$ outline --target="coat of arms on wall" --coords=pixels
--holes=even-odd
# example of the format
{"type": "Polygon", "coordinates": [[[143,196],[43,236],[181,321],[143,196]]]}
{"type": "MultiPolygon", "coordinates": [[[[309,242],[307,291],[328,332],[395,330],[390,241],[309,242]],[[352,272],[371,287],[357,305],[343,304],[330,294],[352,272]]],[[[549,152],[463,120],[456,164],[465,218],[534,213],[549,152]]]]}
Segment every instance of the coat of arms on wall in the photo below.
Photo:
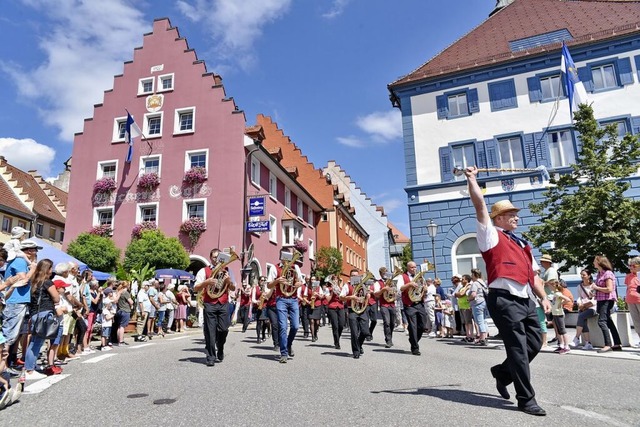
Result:
{"type": "Polygon", "coordinates": [[[155,94],[148,96],[146,99],[146,107],[147,111],[151,113],[156,112],[162,109],[164,99],[164,95],[162,94],[155,94]]]}
{"type": "Polygon", "coordinates": [[[503,179],[505,180],[501,180],[501,184],[503,191],[508,192],[513,191],[514,187],[514,179],[503,179]]]}

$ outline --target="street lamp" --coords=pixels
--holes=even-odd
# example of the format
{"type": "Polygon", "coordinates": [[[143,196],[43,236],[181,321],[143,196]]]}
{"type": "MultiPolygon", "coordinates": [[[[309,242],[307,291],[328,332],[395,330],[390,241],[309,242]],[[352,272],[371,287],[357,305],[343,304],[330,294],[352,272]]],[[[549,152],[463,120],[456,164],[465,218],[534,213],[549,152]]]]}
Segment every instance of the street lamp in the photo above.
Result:
{"type": "Polygon", "coordinates": [[[435,251],[435,238],[437,234],[438,230],[438,225],[432,220],[429,221],[431,222],[427,225],[428,233],[431,239],[432,247],[432,252],[434,268],[434,277],[437,277],[437,267],[435,251]]]}
{"type": "Polygon", "coordinates": [[[243,199],[243,217],[244,219],[242,229],[242,243],[241,262],[243,266],[245,262],[246,240],[246,230],[248,218],[247,205],[247,184],[251,177],[250,170],[248,170],[248,165],[251,166],[251,160],[253,153],[260,150],[262,143],[262,139],[254,139],[254,145],[252,149],[247,153],[244,162],[244,176],[243,199]]]}

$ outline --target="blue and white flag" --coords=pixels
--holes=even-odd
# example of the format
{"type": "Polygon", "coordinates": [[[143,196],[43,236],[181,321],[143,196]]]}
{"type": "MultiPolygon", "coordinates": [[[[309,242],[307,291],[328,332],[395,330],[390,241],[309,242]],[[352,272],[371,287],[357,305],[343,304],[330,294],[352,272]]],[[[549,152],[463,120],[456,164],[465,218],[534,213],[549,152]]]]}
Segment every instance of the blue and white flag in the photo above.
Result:
{"type": "Polygon", "coordinates": [[[132,158],[133,147],[134,137],[141,136],[142,132],[138,125],[135,122],[133,118],[128,111],[127,120],[125,126],[125,133],[124,138],[128,145],[128,151],[126,159],[126,163],[130,163],[132,158]]]}
{"type": "Polygon", "coordinates": [[[584,104],[588,103],[587,94],[583,84],[580,80],[577,69],[567,48],[563,41],[561,64],[561,70],[564,74],[565,81],[567,89],[567,93],[569,101],[571,120],[573,120],[573,111],[578,109],[578,105],[584,103],[584,104]]]}

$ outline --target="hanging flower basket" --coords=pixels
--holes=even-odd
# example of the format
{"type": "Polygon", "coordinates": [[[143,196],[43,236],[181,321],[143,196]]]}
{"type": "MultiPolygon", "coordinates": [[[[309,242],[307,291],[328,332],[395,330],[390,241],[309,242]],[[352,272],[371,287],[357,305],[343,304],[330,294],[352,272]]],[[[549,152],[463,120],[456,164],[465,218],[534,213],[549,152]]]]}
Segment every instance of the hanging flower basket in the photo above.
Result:
{"type": "Polygon", "coordinates": [[[93,227],[89,232],[91,234],[103,237],[109,237],[111,236],[113,231],[110,225],[104,224],[105,225],[101,225],[93,227]]]}
{"type": "Polygon", "coordinates": [[[206,229],[206,224],[203,219],[197,217],[193,217],[183,222],[180,227],[180,232],[188,235],[191,247],[195,247],[201,235],[206,229]]]}
{"type": "Polygon", "coordinates": [[[137,239],[141,237],[144,231],[155,230],[157,229],[157,225],[155,221],[144,221],[143,223],[137,224],[133,227],[131,236],[133,239],[137,239]]]}
{"type": "Polygon", "coordinates": [[[139,179],[137,184],[139,188],[144,190],[151,191],[158,187],[160,183],[160,179],[159,175],[155,172],[150,172],[152,173],[147,173],[142,175],[139,179]]]}
{"type": "Polygon", "coordinates": [[[303,254],[308,250],[308,246],[301,240],[295,240],[293,245],[294,249],[303,254]]]}
{"type": "Polygon", "coordinates": [[[103,177],[96,181],[94,185],[94,192],[98,194],[109,194],[113,192],[117,187],[115,179],[111,177],[103,177]]]}
{"type": "Polygon", "coordinates": [[[207,180],[207,170],[203,167],[193,167],[186,171],[183,180],[187,184],[192,185],[197,184],[201,184],[207,180]]]}

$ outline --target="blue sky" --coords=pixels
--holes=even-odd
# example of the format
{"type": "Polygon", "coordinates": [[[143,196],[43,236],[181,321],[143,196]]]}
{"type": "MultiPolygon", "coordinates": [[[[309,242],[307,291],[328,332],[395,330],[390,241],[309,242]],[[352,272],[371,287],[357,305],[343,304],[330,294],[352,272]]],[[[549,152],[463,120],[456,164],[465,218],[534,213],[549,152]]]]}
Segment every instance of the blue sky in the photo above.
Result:
{"type": "Polygon", "coordinates": [[[93,105],[102,102],[103,91],[112,88],[114,75],[122,73],[123,62],[133,59],[133,49],[142,45],[143,34],[150,31],[154,18],[168,17],[211,71],[221,74],[226,92],[246,114],[248,126],[255,123],[256,114],[269,115],[318,168],[334,159],[375,203],[384,207],[391,221],[409,235],[400,114],[389,102],[387,84],[415,69],[483,21],[496,4],[494,0],[456,0],[438,1],[414,0],[212,0],[152,1],[102,0],[14,0],[0,3],[0,123],[0,153],[21,169],[38,169],[44,177],[56,176],[71,153],[74,133],[82,131],[83,120],[92,116],[93,105]]]}

